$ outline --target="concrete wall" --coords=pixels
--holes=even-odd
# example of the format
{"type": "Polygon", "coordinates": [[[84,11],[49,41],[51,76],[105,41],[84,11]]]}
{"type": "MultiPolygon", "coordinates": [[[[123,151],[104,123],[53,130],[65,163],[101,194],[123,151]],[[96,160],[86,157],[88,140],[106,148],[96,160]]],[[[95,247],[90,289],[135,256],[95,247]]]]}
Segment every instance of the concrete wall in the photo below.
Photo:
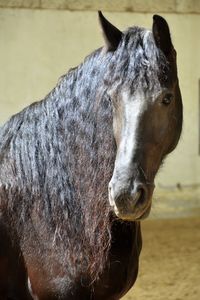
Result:
{"type": "MultiPolygon", "coordinates": [[[[103,43],[97,20],[97,13],[86,11],[82,12],[62,10],[10,9],[0,9],[0,123],[4,122],[8,117],[33,101],[41,99],[54,87],[59,77],[72,67],[80,63],[86,55],[103,43]]],[[[198,80],[200,76],[200,41],[199,37],[200,15],[196,14],[163,14],[169,24],[171,29],[173,41],[178,53],[178,66],[180,81],[184,104],[184,125],[183,134],[179,146],[167,160],[165,165],[158,175],[157,182],[158,189],[155,198],[155,208],[152,213],[153,217],[161,216],[166,217],[200,213],[200,159],[198,155],[198,122],[199,118],[198,105],[198,80]]],[[[105,13],[107,17],[122,30],[131,25],[139,25],[150,28],[152,24],[152,13],[143,14],[127,12],[117,13],[105,13]]]]}

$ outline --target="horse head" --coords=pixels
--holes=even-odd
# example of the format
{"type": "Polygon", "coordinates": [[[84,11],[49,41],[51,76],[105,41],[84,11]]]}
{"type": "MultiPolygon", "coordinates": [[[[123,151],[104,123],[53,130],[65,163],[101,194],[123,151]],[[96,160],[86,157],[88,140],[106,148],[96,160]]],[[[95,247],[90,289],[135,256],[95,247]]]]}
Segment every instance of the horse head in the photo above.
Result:
{"type": "Polygon", "coordinates": [[[117,149],[113,174],[109,184],[109,201],[116,215],[120,218],[126,220],[139,220],[148,216],[151,207],[155,176],[164,158],[168,154],[176,147],[181,133],[182,125],[182,102],[177,73],[176,62],[176,52],[173,46],[168,25],[164,18],[154,15],[153,22],[152,31],[136,27],[129,28],[126,32],[122,32],[105,19],[101,12],[99,12],[99,17],[105,41],[104,55],[112,53],[110,60],[110,67],[107,75],[107,79],[110,83],[107,93],[112,103],[113,119],[113,131],[117,149]]]}

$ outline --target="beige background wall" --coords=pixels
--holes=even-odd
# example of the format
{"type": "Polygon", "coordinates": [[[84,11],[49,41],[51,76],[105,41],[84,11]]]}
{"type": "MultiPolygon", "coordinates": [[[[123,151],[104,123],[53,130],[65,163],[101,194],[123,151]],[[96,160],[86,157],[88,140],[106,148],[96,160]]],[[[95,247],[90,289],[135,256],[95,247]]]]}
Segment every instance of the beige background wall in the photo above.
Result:
{"type": "MultiPolygon", "coordinates": [[[[72,67],[80,63],[84,58],[88,54],[103,43],[98,24],[96,12],[92,11],[42,10],[2,8],[0,12],[0,120],[1,124],[11,115],[30,103],[43,98],[55,85],[59,77],[72,67]]],[[[158,188],[155,195],[154,208],[152,212],[152,217],[184,216],[190,214],[200,214],[200,170],[200,156],[198,156],[198,121],[199,117],[198,106],[198,80],[200,76],[200,41],[199,37],[200,19],[200,14],[188,14],[162,13],[170,25],[173,41],[178,53],[178,65],[180,81],[184,104],[184,123],[183,134],[179,146],[167,160],[157,179],[158,188]],[[181,188],[176,188],[177,183],[181,188]]],[[[138,25],[151,28],[152,22],[152,13],[112,12],[106,12],[105,15],[122,30],[129,26],[138,25]]]]}

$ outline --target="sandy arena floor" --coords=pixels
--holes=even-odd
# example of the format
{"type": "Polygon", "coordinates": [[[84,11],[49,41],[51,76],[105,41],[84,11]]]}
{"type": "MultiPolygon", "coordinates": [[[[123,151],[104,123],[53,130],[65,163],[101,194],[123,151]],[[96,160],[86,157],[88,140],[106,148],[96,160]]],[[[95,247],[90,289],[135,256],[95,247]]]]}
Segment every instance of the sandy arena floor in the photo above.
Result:
{"type": "Polygon", "coordinates": [[[161,220],[147,220],[142,223],[143,239],[143,248],[140,260],[140,264],[139,275],[136,283],[132,289],[122,300],[199,300],[200,298],[200,218],[191,218],[189,219],[161,220]]]}

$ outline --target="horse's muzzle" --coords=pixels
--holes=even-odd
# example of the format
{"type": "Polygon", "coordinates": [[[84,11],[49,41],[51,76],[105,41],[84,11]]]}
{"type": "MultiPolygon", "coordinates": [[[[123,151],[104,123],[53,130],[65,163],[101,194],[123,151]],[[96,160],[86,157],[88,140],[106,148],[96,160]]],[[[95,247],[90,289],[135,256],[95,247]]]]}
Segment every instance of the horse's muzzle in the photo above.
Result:
{"type": "Polygon", "coordinates": [[[154,184],[148,185],[147,185],[140,183],[135,183],[133,189],[120,189],[117,193],[114,187],[114,186],[111,182],[109,185],[109,201],[114,211],[117,216],[118,217],[124,220],[132,221],[139,220],[146,218],[149,214],[151,209],[151,201],[154,188],[154,184]]]}

